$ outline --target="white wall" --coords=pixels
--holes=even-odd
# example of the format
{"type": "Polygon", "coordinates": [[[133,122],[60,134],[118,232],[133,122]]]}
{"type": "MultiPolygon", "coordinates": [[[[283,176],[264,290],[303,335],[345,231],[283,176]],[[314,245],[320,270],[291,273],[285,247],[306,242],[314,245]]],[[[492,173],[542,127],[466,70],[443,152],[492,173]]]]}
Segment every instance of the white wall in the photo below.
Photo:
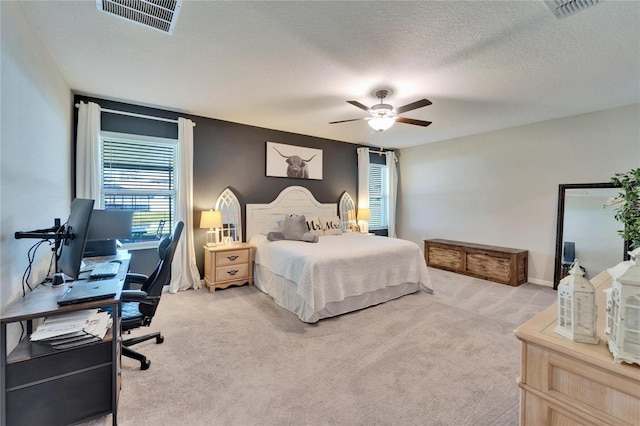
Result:
{"type": "MultiPolygon", "coordinates": [[[[59,217],[64,221],[68,215],[71,198],[71,154],[72,93],[61,74],[24,16],[18,2],[0,1],[1,27],[0,106],[1,110],[0,191],[0,307],[4,308],[22,295],[22,277],[28,264],[27,259],[28,250],[38,240],[14,240],[14,233],[53,226],[53,219],[59,217]]],[[[45,277],[51,253],[47,245],[43,245],[38,251],[29,282],[36,283],[45,277]]],[[[17,342],[18,327],[11,327],[9,331],[8,341],[10,347],[17,342]]]]}
{"type": "Polygon", "coordinates": [[[640,167],[640,103],[629,106],[439,142],[401,150],[399,154],[399,170],[398,237],[418,242],[422,247],[422,239],[440,238],[509,247],[529,250],[529,282],[552,285],[554,267],[558,184],[608,182],[613,174],[640,167]]]}

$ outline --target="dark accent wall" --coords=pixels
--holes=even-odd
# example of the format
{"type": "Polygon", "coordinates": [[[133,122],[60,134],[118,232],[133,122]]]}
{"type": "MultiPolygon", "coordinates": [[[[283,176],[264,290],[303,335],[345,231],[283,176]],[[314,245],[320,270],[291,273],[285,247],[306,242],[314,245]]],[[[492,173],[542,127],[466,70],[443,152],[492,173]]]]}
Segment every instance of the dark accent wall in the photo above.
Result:
{"type": "MultiPolygon", "coordinates": [[[[76,95],[73,102],[92,101],[104,108],[172,119],[182,117],[191,119],[196,125],[194,129],[194,144],[193,177],[194,232],[196,256],[199,270],[203,273],[204,246],[206,242],[206,231],[198,228],[201,211],[214,208],[216,199],[227,186],[232,189],[242,205],[243,222],[245,218],[245,204],[250,203],[269,203],[287,186],[296,185],[307,187],[321,203],[337,203],[343,192],[348,191],[354,199],[357,195],[357,146],[349,143],[251,126],[171,111],[76,95]],[[265,177],[266,141],[323,149],[323,180],[317,180],[265,177]]],[[[106,113],[102,113],[102,130],[173,138],[177,138],[177,125],[163,122],[106,113]]],[[[77,110],[74,118],[77,124],[77,110]]]]}

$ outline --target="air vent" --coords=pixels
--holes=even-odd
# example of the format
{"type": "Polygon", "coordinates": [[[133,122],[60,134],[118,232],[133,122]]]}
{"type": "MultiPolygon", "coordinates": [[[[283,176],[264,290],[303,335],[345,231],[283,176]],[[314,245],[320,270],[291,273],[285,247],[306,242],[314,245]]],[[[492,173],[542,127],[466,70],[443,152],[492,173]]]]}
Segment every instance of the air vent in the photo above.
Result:
{"type": "Polygon", "coordinates": [[[145,26],[153,28],[168,34],[172,34],[182,4],[182,0],[96,0],[97,9],[102,11],[129,21],[132,21],[145,26]]]}
{"type": "Polygon", "coordinates": [[[598,4],[601,0],[544,0],[544,1],[558,19],[570,16],[587,8],[598,4]]]}

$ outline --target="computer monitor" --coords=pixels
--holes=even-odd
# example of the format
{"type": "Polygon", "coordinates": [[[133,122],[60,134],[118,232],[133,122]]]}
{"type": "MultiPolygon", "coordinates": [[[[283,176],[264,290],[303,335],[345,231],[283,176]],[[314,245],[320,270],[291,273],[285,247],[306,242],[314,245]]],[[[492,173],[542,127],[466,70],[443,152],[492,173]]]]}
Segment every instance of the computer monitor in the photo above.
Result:
{"type": "Polygon", "coordinates": [[[94,200],[75,198],[72,203],[69,217],[67,223],[65,224],[57,262],[57,272],[61,272],[67,276],[77,280],[79,275],[87,237],[89,225],[93,210],[94,200]]]}
{"type": "Polygon", "coordinates": [[[87,237],[87,243],[85,248],[84,257],[88,257],[114,255],[117,253],[117,240],[127,239],[131,238],[131,233],[134,210],[103,210],[95,209],[92,214],[87,237]]]}
{"type": "Polygon", "coordinates": [[[563,247],[563,258],[562,262],[568,264],[570,264],[574,262],[575,258],[575,243],[573,242],[564,242],[563,247]]]}
{"type": "Polygon", "coordinates": [[[26,232],[15,232],[15,239],[30,238],[44,240],[55,240],[54,250],[55,260],[55,273],[52,279],[52,284],[55,286],[63,284],[65,275],[77,280],[79,275],[86,242],[88,228],[93,209],[94,200],[77,198],[72,201],[69,218],[66,223],[61,225],[61,222],[59,218],[54,219],[54,226],[50,228],[42,229],[26,232]]]}

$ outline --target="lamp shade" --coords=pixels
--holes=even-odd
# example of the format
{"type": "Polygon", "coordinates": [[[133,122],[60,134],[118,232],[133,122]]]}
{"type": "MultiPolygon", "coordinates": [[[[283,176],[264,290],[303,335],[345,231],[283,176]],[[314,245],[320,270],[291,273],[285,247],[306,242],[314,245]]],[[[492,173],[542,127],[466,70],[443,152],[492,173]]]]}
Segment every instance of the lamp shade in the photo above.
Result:
{"type": "Polygon", "coordinates": [[[370,220],[371,216],[371,210],[368,208],[359,208],[357,214],[357,219],[359,220],[366,221],[370,220]]]}
{"type": "Polygon", "coordinates": [[[210,210],[208,211],[203,211],[201,215],[200,228],[209,228],[209,229],[222,227],[222,223],[221,212],[217,211],[210,210]]]}
{"type": "Polygon", "coordinates": [[[387,116],[381,116],[370,119],[368,122],[369,126],[373,129],[377,131],[383,131],[388,129],[395,123],[395,118],[387,116]]]}

